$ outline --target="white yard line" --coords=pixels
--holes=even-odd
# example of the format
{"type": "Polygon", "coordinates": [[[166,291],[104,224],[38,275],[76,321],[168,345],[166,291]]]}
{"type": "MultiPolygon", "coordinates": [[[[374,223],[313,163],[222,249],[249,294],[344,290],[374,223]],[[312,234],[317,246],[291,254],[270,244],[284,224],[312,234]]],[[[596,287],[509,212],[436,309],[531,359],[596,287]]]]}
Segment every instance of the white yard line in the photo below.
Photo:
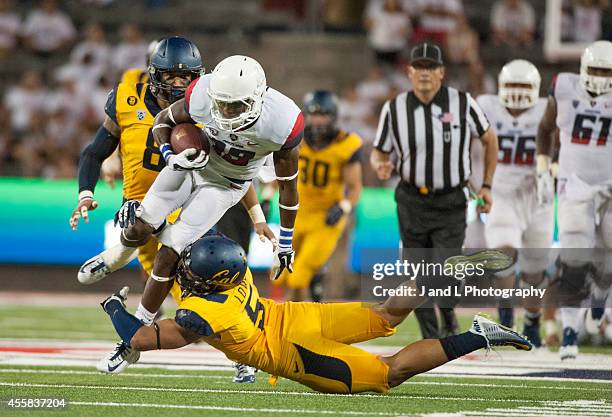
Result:
{"type": "MultiPolygon", "coordinates": [[[[403,384],[410,385],[424,385],[447,386],[485,387],[498,388],[516,388],[520,389],[524,388],[533,389],[544,389],[570,391],[579,391],[610,392],[611,388],[599,388],[564,386],[536,386],[525,384],[495,384],[473,383],[447,382],[421,381],[407,381],[403,384]]],[[[137,373],[133,372],[125,372],[117,376],[118,378],[125,377],[164,378],[179,378],[183,379],[187,378],[206,379],[228,379],[229,375],[209,375],[187,374],[181,373],[175,374],[137,373]]],[[[49,375],[57,374],[102,376],[101,372],[89,371],[64,370],[30,369],[12,368],[0,368],[0,373],[50,374],[49,375]]]]}
{"type": "Polygon", "coordinates": [[[256,412],[279,413],[304,414],[317,414],[350,415],[394,416],[405,415],[400,412],[396,413],[388,412],[372,412],[328,410],[291,409],[269,408],[252,408],[194,405],[139,403],[98,402],[70,401],[67,406],[107,407],[130,407],[149,408],[172,409],[202,410],[236,412],[256,412]]]}
{"type": "Polygon", "coordinates": [[[512,403],[526,404],[533,403],[542,403],[542,400],[505,399],[470,397],[449,397],[393,394],[386,396],[378,394],[358,394],[354,395],[330,394],[311,392],[281,391],[261,390],[241,390],[219,389],[189,388],[149,387],[127,386],[82,385],[72,384],[44,384],[5,382],[0,382],[0,386],[44,388],[63,388],[84,389],[107,390],[142,391],[180,392],[203,393],[216,393],[233,394],[295,396],[315,396],[340,397],[349,399],[357,399],[366,397],[392,400],[401,398],[405,399],[453,401],[489,402],[512,403]]]}

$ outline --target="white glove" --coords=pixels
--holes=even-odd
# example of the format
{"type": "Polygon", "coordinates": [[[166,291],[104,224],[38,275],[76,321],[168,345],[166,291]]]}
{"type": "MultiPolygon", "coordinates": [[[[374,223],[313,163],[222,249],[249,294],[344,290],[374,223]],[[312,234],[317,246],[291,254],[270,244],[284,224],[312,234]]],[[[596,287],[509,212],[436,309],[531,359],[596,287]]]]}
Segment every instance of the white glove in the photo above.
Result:
{"type": "Polygon", "coordinates": [[[117,226],[118,225],[122,228],[126,228],[136,223],[136,219],[142,214],[143,209],[140,202],[136,200],[127,200],[116,213],[114,219],[114,225],[117,226]]]}
{"type": "Polygon", "coordinates": [[[291,274],[293,271],[293,267],[294,257],[295,253],[293,249],[285,249],[281,252],[278,246],[274,252],[273,259],[273,263],[270,272],[270,280],[277,280],[280,276],[284,269],[287,269],[291,274]]]}
{"type": "Polygon", "coordinates": [[[203,151],[199,151],[194,148],[185,149],[185,150],[178,154],[173,154],[169,156],[167,160],[167,164],[171,169],[176,171],[185,170],[199,170],[204,168],[207,164],[209,159],[209,155],[203,151]],[[197,154],[199,155],[195,159],[191,160],[188,158],[197,154]]]}

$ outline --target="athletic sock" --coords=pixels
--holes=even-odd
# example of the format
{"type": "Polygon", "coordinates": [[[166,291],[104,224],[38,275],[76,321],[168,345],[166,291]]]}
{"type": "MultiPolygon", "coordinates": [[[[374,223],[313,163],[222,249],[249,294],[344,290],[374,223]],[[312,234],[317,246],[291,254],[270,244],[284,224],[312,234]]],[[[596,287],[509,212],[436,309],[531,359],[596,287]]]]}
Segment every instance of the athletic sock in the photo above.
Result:
{"type": "Polygon", "coordinates": [[[110,317],[114,327],[115,327],[117,333],[126,345],[130,347],[131,340],[134,335],[144,324],[134,316],[127,312],[121,303],[117,299],[106,303],[105,310],[110,317]]]}
{"type": "Polygon", "coordinates": [[[153,322],[156,315],[156,313],[153,313],[148,310],[140,303],[135,314],[135,317],[141,321],[144,325],[150,326],[153,322]]]}
{"type": "Polygon", "coordinates": [[[440,342],[447,356],[449,361],[453,360],[479,349],[487,347],[487,341],[483,336],[470,332],[467,332],[456,335],[450,336],[440,339],[440,342]]]}
{"type": "Polygon", "coordinates": [[[120,269],[126,265],[137,256],[137,247],[127,247],[120,243],[116,245],[109,248],[104,251],[100,255],[109,269],[113,272],[120,269]]]}
{"type": "Polygon", "coordinates": [[[526,311],[525,314],[525,324],[526,326],[530,326],[539,325],[540,321],[541,313],[539,312],[532,312],[526,311]]]}

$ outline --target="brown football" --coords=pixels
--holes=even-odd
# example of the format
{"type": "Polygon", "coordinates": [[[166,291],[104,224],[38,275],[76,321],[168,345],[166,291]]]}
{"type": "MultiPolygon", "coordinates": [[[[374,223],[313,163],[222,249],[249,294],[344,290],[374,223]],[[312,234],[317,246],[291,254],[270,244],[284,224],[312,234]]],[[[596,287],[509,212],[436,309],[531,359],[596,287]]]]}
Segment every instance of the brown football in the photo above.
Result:
{"type": "Polygon", "coordinates": [[[178,154],[187,149],[192,148],[199,150],[204,150],[204,152],[209,153],[210,149],[210,145],[203,131],[192,123],[182,123],[175,126],[172,131],[170,140],[172,148],[175,154],[178,154]]]}

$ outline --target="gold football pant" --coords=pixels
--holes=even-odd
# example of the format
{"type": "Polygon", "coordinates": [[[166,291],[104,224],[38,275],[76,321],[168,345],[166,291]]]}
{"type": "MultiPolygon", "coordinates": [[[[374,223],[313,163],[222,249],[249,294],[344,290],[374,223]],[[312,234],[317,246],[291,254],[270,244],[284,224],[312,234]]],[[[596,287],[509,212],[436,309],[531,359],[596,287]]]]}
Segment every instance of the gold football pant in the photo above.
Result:
{"type": "Polygon", "coordinates": [[[388,366],[374,354],[353,346],[351,344],[394,334],[395,330],[387,321],[373,311],[367,304],[358,302],[321,304],[317,303],[293,303],[276,304],[266,302],[266,312],[272,331],[268,338],[273,357],[273,369],[268,372],[296,381],[321,392],[346,394],[368,391],[386,393],[389,389],[387,378],[388,366]],[[273,330],[279,328],[278,333],[273,330]]]}

